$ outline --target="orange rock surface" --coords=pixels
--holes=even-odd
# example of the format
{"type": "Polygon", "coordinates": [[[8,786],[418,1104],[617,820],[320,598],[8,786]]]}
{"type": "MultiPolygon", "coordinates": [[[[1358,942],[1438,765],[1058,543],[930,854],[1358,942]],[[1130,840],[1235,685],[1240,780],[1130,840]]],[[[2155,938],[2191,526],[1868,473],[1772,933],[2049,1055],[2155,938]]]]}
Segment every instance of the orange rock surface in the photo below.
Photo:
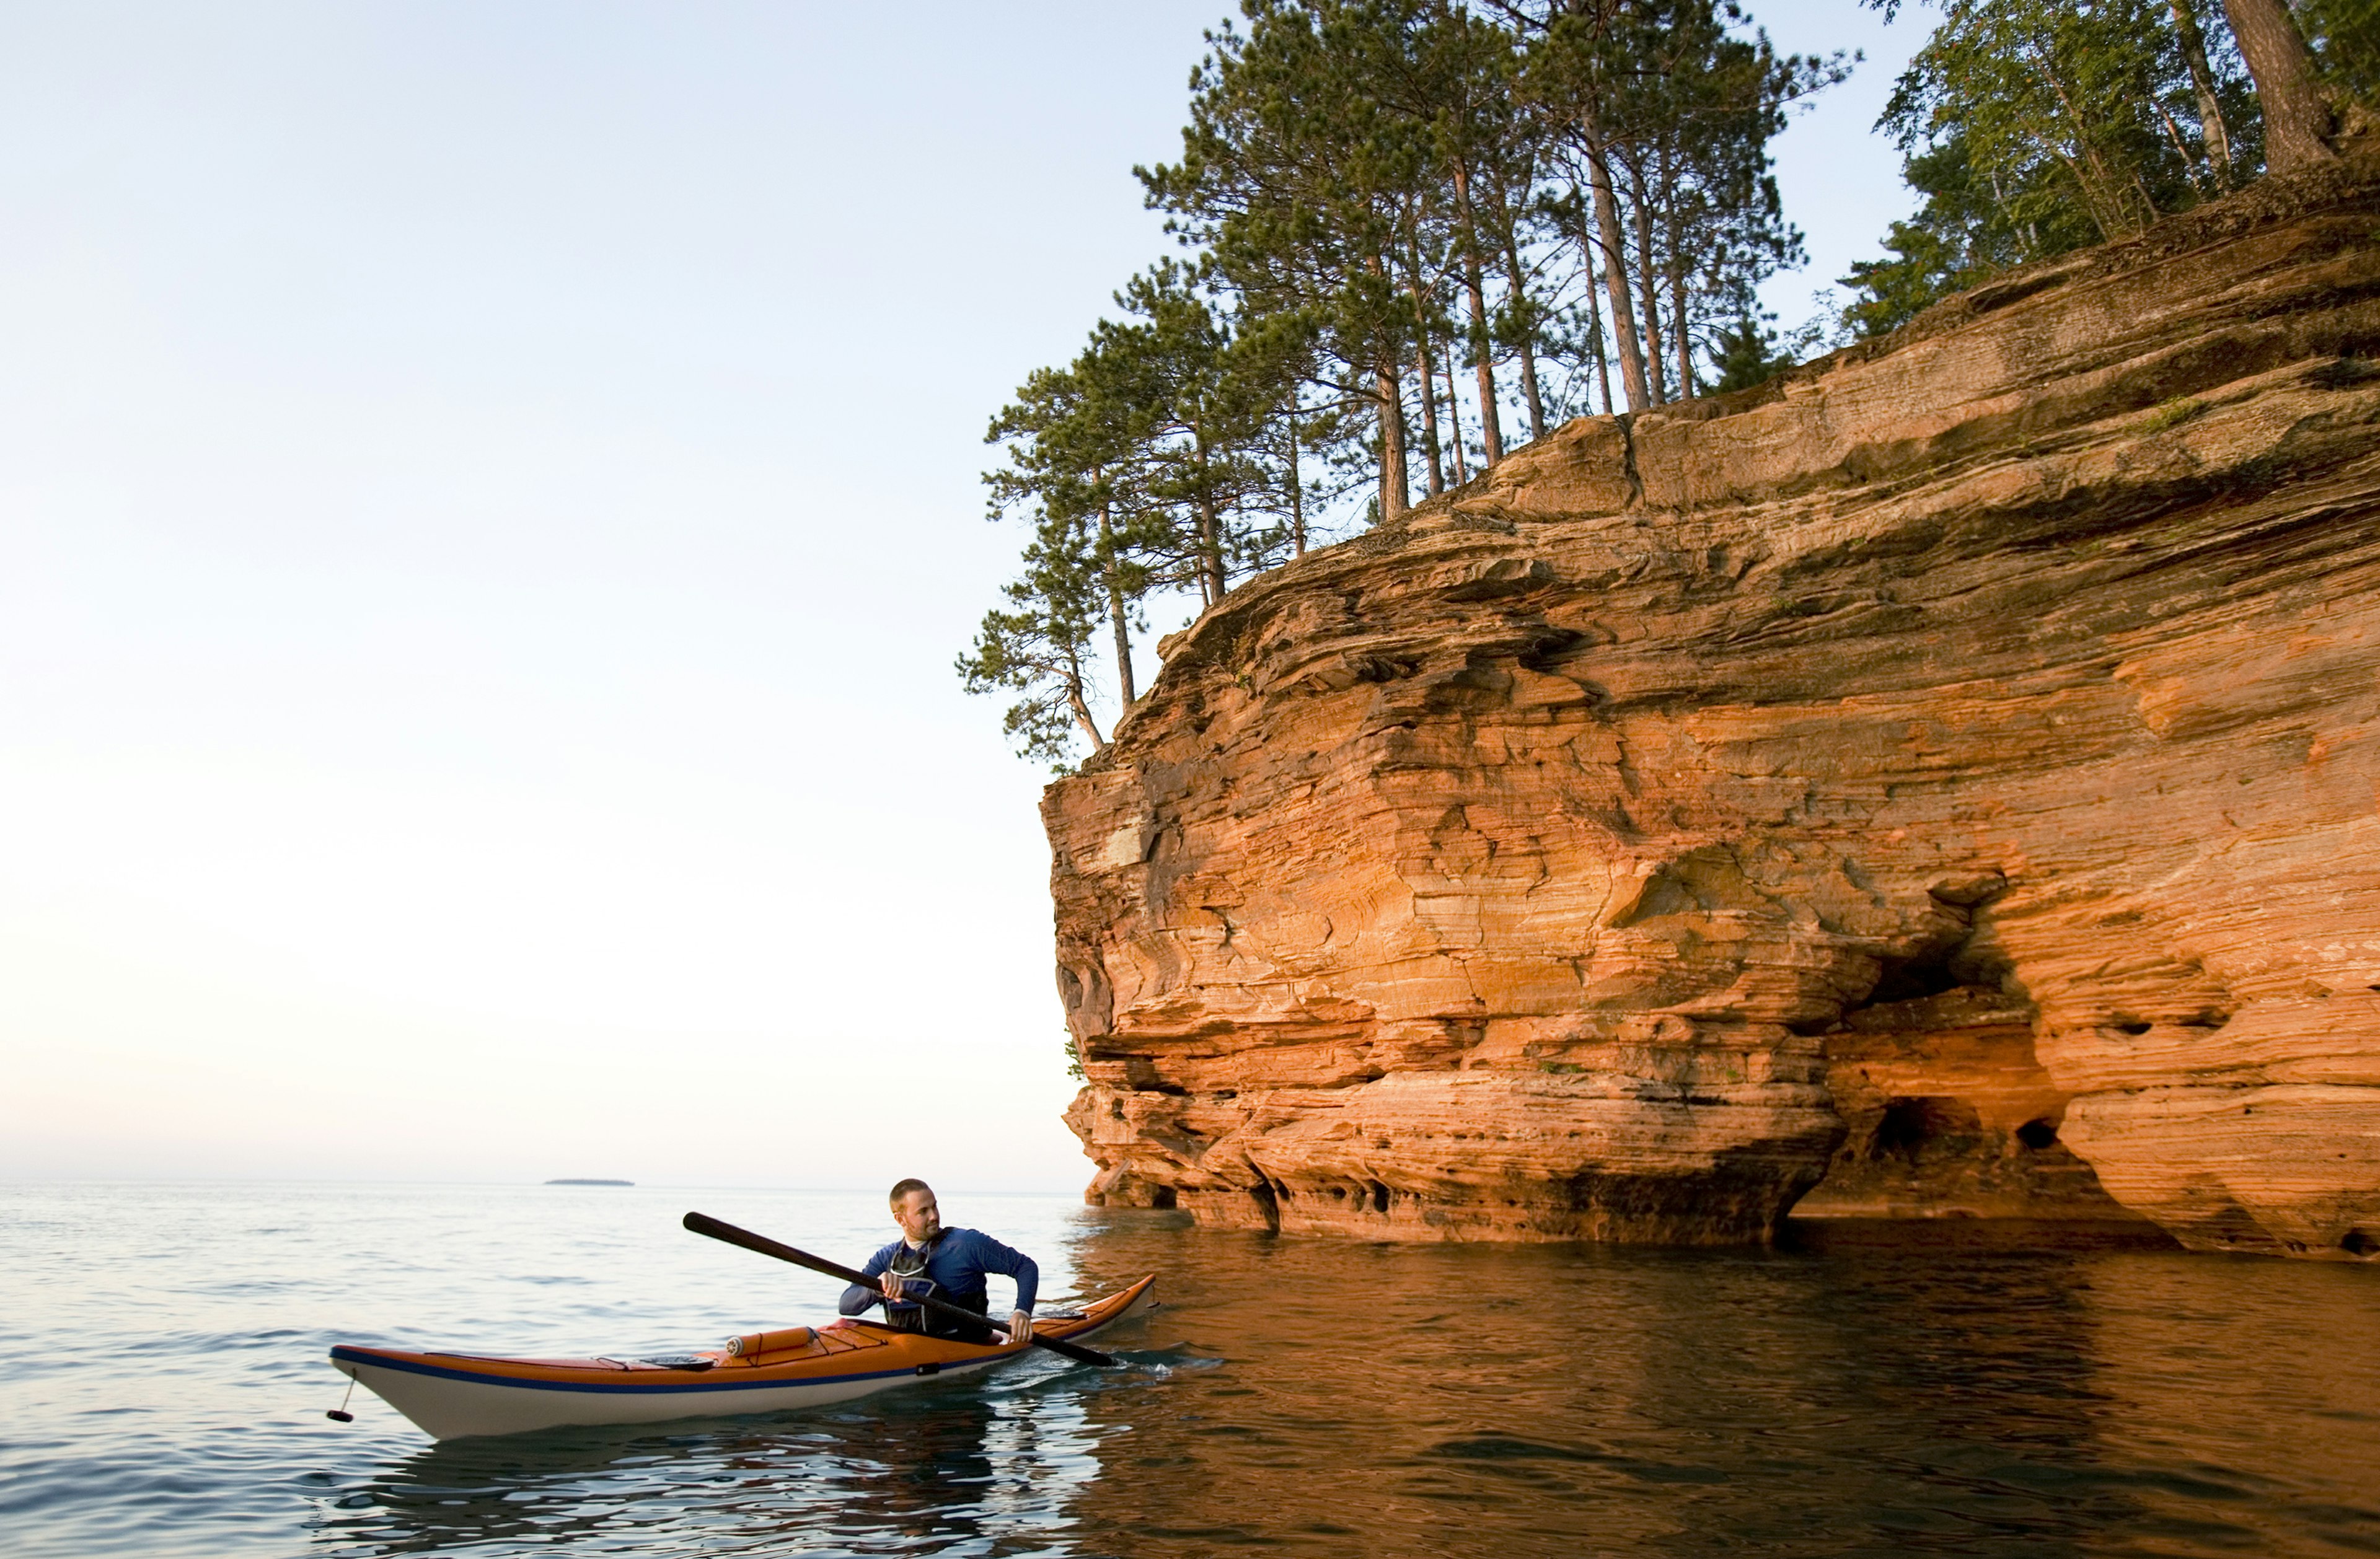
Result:
{"type": "Polygon", "coordinates": [[[1208,1223],[1396,1238],[1762,1240],[1803,1197],[1830,1211],[2139,1215],[2192,1246],[2349,1257],[2380,1252],[2380,170],[2369,151],[2164,223],[2139,240],[2023,272],[1756,391],[1565,427],[1410,517],[1250,581],[1164,647],[1165,669],[1099,757],[1047,792],[1062,992],[1088,1082],[1067,1118],[1099,1166],[1091,1201],[1186,1207],[1208,1223]]]}

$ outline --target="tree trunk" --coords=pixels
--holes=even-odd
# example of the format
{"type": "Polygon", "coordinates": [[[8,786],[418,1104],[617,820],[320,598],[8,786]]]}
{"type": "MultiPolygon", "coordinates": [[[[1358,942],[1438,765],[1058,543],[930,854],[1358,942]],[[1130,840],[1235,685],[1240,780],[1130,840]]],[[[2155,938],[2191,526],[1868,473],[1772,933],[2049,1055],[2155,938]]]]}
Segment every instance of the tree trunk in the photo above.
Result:
{"type": "Polygon", "coordinates": [[[1633,201],[1633,230],[1637,247],[1638,286],[1643,309],[1644,354],[1649,375],[1649,388],[1654,405],[1667,404],[1671,398],[1666,381],[1661,322],[1658,306],[1658,282],[1655,270],[1651,233],[1651,212],[1640,167],[1628,164],[1633,201]]]}
{"type": "Polygon", "coordinates": [[[1135,702],[1136,695],[1129,628],[1129,611],[1116,577],[1116,560],[1111,505],[1102,503],[1099,518],[1100,550],[1113,639],[1113,647],[1122,704],[1127,707],[1135,702]]]}
{"type": "Polygon", "coordinates": [[[2278,173],[2337,160],[2337,154],[2326,142],[2333,127],[2333,114],[2321,90],[2311,52],[2283,0],[2223,0],[2225,12],[2254,82],[2265,119],[2267,170],[2278,173]]]}
{"type": "Polygon", "coordinates": [[[1228,587],[1222,559],[1220,515],[1212,495],[1212,480],[1202,425],[1192,424],[1199,481],[1197,503],[1199,563],[1203,590],[1210,606],[1221,600],[1228,587]]]}
{"type": "Polygon", "coordinates": [[[1291,557],[1305,557],[1305,490],[1297,474],[1297,401],[1295,392],[1292,392],[1289,405],[1289,545],[1291,557]]]}
{"type": "Polygon", "coordinates": [[[1602,307],[1597,299],[1600,282],[1594,260],[1598,247],[1590,236],[1583,202],[1576,187],[1572,187],[1570,207],[1573,218],[1572,231],[1580,241],[1588,273],[1584,293],[1588,329],[1588,346],[1594,364],[1605,415],[1617,415],[1602,320],[1602,307]]]}
{"type": "Polygon", "coordinates": [[[1674,347],[1676,357],[1680,399],[1691,399],[1699,393],[1694,370],[1692,339],[1686,325],[1686,284],[1673,259],[1670,282],[1674,347]]]}
{"type": "MultiPolygon", "coordinates": [[[[1429,495],[1436,496],[1445,490],[1444,469],[1437,410],[1434,370],[1431,361],[1430,344],[1426,325],[1417,329],[1415,363],[1420,389],[1424,446],[1428,464],[1427,479],[1429,495]]],[[[1415,294],[1418,326],[1421,306],[1417,284],[1415,294]]]]}
{"type": "Polygon", "coordinates": [[[1471,340],[1482,420],[1485,458],[1491,465],[1502,458],[1502,451],[1490,350],[1490,332],[1484,293],[1483,269],[1478,255],[1477,224],[1469,194],[1469,183],[1465,168],[1458,162],[1453,168],[1453,185],[1462,218],[1463,258],[1470,311],[1471,340]]]}
{"type": "Polygon", "coordinates": [[[1645,352],[1653,405],[1665,405],[1672,398],[1667,380],[1662,327],[1658,307],[1658,281],[1654,273],[1649,235],[1643,230],[1641,208],[1637,236],[1638,290],[1641,301],[1645,352]]]}
{"type": "Polygon", "coordinates": [[[1524,270],[1519,258],[1507,198],[1500,187],[1497,198],[1503,253],[1507,268],[1510,305],[1521,328],[1518,344],[1524,393],[1530,417],[1532,440],[1540,440],[1545,436],[1544,411],[1534,351],[1535,320],[1527,296],[1524,270]]]}
{"type": "Polygon", "coordinates": [[[1684,255],[1685,243],[1677,192],[1677,168],[1666,151],[1660,158],[1662,198],[1666,212],[1665,226],[1668,236],[1667,279],[1670,298],[1671,339],[1677,371],[1677,399],[1692,399],[1699,393],[1693,366],[1693,340],[1689,325],[1684,255]]]}
{"type": "Polygon", "coordinates": [[[1373,392],[1380,400],[1380,517],[1383,521],[1402,519],[1413,492],[1413,482],[1405,476],[1405,393],[1395,369],[1384,367],[1372,369],[1373,392]]]}
{"type": "Polygon", "coordinates": [[[2039,257],[2041,247],[2035,224],[2030,220],[2018,224],[2011,214],[1997,172],[1987,172],[1987,178],[1993,193],[1994,206],[2010,224],[2012,229],[2020,227],[2024,236],[2025,247],[2022,259],[2029,261],[2039,257]]]}
{"type": "Polygon", "coordinates": [[[1484,458],[1489,465],[1500,460],[1504,453],[1492,366],[1488,350],[1489,334],[1480,272],[1475,264],[1470,281],[1474,319],[1475,375],[1482,421],[1484,458]]]}
{"type": "Polygon", "coordinates": [[[1087,735],[1095,749],[1104,748],[1108,744],[1092,716],[1087,705],[1079,667],[1073,664],[1070,653],[1070,667],[1065,682],[1068,705],[1079,728],[1087,735]]]}
{"type": "Polygon", "coordinates": [[[2233,184],[2228,130],[2216,92],[2202,30],[2195,13],[2195,0],[2168,0],[2184,58],[2192,79],[2208,160],[2215,174],[2217,189],[2227,189],[2233,184]]]}
{"type": "Polygon", "coordinates": [[[1614,402],[1614,393],[1602,321],[1602,308],[1595,295],[1596,279],[1591,260],[1588,283],[1584,300],[1588,313],[1589,349],[1593,357],[1605,415],[1616,415],[1619,409],[1614,402]]]}
{"type": "Polygon", "coordinates": [[[2089,127],[2082,120],[2059,79],[2036,51],[2027,56],[2026,62],[2058,101],[2072,141],[2071,151],[2046,139],[2046,149],[2067,168],[2103,243],[2116,238],[2122,217],[2119,191],[2117,207],[2111,218],[2102,188],[2102,164],[2088,139],[2089,127]]]}
{"type": "Polygon", "coordinates": [[[1429,328],[1430,308],[1423,289],[1423,268],[1417,233],[1409,229],[1406,235],[1409,264],[1408,291],[1413,303],[1415,335],[1415,366],[1420,393],[1425,453],[1428,461],[1428,490],[1431,496],[1441,494],[1446,487],[1437,410],[1431,333],[1429,328]]]}
{"type": "Polygon", "coordinates": [[[1429,328],[1430,308],[1423,289],[1423,268],[1416,232],[1407,232],[1409,263],[1408,290],[1413,304],[1415,336],[1415,364],[1421,404],[1424,446],[1428,463],[1428,494],[1435,497],[1445,490],[1444,468],[1437,407],[1431,334],[1429,328]]]}
{"type": "MultiPolygon", "coordinates": [[[[1645,410],[1652,405],[1641,346],[1635,332],[1622,255],[1622,242],[1609,168],[1591,121],[1583,113],[1578,123],[1588,141],[1586,160],[1604,263],[1604,278],[1611,308],[1614,340],[1620,359],[1623,386],[1631,413],[1645,410]]],[[[1605,394],[1609,407],[1609,385],[1605,394]]]]}
{"type": "Polygon", "coordinates": [[[2207,193],[2194,159],[2191,155],[2179,126],[2163,103],[2153,100],[2151,103],[2171,144],[2181,161],[2184,174],[2195,197],[2204,199],[2207,193]]]}
{"type": "Polygon", "coordinates": [[[1452,344],[1450,340],[1445,350],[1445,371],[1448,399],[1447,406],[1451,453],[1454,485],[1459,487],[1468,480],[1464,441],[1461,429],[1452,344]]]}
{"type": "MultiPolygon", "coordinates": [[[[1390,359],[1384,357],[1374,364],[1380,447],[1378,503],[1378,519],[1383,523],[1402,518],[1409,505],[1409,480],[1407,469],[1406,429],[1402,419],[1401,376],[1390,359]]],[[[1377,276],[1384,276],[1386,268],[1378,255],[1368,258],[1368,268],[1377,276]]]]}
{"type": "Polygon", "coordinates": [[[1544,407],[1534,348],[1535,322],[1524,294],[1518,289],[1520,269],[1516,254],[1509,257],[1523,330],[1520,344],[1520,370],[1524,401],[1529,414],[1532,441],[1542,440],[1546,434],[1544,407]]]}
{"type": "Polygon", "coordinates": [[[1202,565],[1206,573],[1210,603],[1220,602],[1227,592],[1228,586],[1220,548],[1220,517],[1211,498],[1202,498],[1199,504],[1202,533],[1202,565]]]}

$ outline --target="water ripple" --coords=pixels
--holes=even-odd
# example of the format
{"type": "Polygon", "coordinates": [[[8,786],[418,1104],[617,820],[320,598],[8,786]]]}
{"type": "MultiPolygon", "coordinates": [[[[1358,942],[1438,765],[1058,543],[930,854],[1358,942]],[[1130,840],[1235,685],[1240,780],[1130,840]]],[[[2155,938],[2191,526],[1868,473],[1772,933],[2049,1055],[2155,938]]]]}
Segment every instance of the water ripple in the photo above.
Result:
{"type": "MultiPolygon", "coordinates": [[[[1117,1555],[1162,1559],[1237,1552],[1467,1555],[2084,1555],[2380,1553],[2380,1272],[2084,1248],[1949,1251],[1874,1239],[1820,1253],[1397,1248],[1194,1233],[1176,1215],[1093,1214],[1055,1199],[946,1197],[955,1212],[1042,1257],[1054,1298],[1160,1271],[1166,1306],[1111,1341],[1123,1367],[1095,1372],[1037,1355],[979,1383],[936,1382],[822,1412],[433,1444],[365,1393],[350,1427],[322,1419],[345,1384],[322,1358],[334,1339],[540,1354],[669,1351],[825,1312],[838,1287],[680,1234],[678,1194],[558,1188],[50,1187],[0,1190],[0,1517],[14,1556],[299,1554],[1117,1555]]],[[[874,1197],[739,1193],[702,1199],[735,1220],[855,1253],[881,1239],[874,1197]]]]}

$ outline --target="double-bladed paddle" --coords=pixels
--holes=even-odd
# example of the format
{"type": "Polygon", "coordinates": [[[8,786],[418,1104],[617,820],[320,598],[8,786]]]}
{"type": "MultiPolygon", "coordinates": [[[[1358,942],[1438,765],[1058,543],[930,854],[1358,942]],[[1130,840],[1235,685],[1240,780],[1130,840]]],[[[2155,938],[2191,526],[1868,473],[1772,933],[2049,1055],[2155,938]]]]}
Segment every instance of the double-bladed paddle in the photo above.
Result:
{"type": "MultiPolygon", "coordinates": [[[[699,1213],[687,1212],[681,1222],[690,1231],[872,1289],[880,1289],[880,1285],[867,1275],[699,1213]]],[[[1103,1352],[1059,1338],[1035,1333],[1027,1342],[1083,1363],[1105,1367],[1118,1366],[1120,1360],[1103,1352]]],[[[926,1295],[907,1300],[973,1327],[990,1325],[999,1329],[982,1314],[926,1295]]]]}

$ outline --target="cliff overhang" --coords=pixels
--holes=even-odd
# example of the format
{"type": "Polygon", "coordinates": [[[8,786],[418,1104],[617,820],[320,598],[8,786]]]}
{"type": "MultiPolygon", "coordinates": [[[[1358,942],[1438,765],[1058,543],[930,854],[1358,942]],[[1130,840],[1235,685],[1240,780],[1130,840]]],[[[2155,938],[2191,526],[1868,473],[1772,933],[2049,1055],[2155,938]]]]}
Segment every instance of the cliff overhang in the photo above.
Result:
{"type": "Polygon", "coordinates": [[[1577,419],[1407,518],[1246,583],[1164,647],[1165,668],[1096,759],[1047,792],[1062,994],[1088,1082],[1067,1118],[1099,1166],[1092,1201],[1187,1207],[1209,1224],[1428,1239],[1767,1239],[1789,1211],[2147,1218],[2190,1246],[2347,1257],[2380,1254],[2380,162],[2366,146],[2338,167],[2273,180],[2113,247],[2023,272],[1757,389],[1630,417],[1577,419]]]}

